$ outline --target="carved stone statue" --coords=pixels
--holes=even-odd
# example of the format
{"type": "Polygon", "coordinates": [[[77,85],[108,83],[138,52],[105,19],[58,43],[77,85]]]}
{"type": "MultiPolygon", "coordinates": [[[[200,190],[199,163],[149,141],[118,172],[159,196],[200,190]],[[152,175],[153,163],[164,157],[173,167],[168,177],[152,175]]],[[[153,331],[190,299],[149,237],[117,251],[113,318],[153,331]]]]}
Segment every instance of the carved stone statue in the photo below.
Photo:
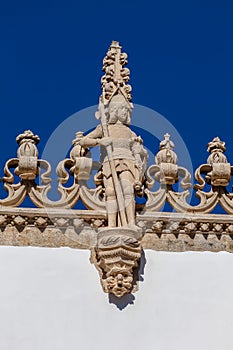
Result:
{"type": "Polygon", "coordinates": [[[98,125],[96,129],[81,139],[79,143],[83,148],[100,145],[101,160],[102,166],[96,177],[97,184],[102,183],[104,188],[105,193],[106,207],[108,215],[108,227],[115,227],[130,226],[135,228],[135,193],[140,192],[142,188],[142,184],[144,180],[144,166],[147,161],[147,152],[142,145],[142,139],[135,134],[129,127],[131,119],[131,108],[122,93],[118,93],[111,98],[108,108],[104,109],[100,106],[99,111],[102,121],[102,125],[98,125]],[[106,133],[105,134],[103,122],[104,118],[105,120],[106,133]]]}
{"type": "Polygon", "coordinates": [[[142,139],[135,134],[130,128],[132,109],[131,97],[130,93],[131,87],[127,83],[129,79],[129,69],[123,68],[127,61],[127,55],[122,53],[118,42],[113,41],[103,62],[105,74],[102,78],[102,94],[100,98],[98,111],[95,116],[102,122],[96,129],[80,139],[79,144],[83,149],[99,145],[101,167],[95,177],[96,185],[102,185],[108,218],[108,226],[99,230],[97,238],[97,244],[92,255],[93,261],[99,271],[103,288],[107,292],[120,297],[135,290],[135,271],[139,264],[142,248],[138,240],[141,236],[141,229],[136,226],[135,214],[135,195],[142,192],[145,179],[145,173],[148,155],[142,144],[142,139]]]}

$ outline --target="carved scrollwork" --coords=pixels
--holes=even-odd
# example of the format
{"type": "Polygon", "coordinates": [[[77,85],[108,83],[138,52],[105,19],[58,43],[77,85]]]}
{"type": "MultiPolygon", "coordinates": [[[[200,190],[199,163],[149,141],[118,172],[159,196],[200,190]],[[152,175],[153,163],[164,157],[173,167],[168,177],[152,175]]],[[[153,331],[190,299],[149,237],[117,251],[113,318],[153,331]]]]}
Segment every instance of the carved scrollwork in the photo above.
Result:
{"type": "MultiPolygon", "coordinates": [[[[79,198],[80,194],[80,188],[78,182],[80,180],[89,178],[92,165],[92,159],[86,156],[89,151],[84,149],[79,145],[79,141],[83,138],[83,132],[77,132],[75,140],[73,142],[73,147],[70,153],[70,158],[65,159],[59,162],[56,170],[58,177],[58,190],[60,197],[58,201],[53,201],[48,198],[48,194],[52,186],[44,181],[48,178],[44,173],[44,178],[42,178],[42,185],[32,188],[29,195],[34,204],[40,207],[71,208],[76,204],[79,198]],[[73,184],[69,187],[64,186],[69,180],[70,176],[74,177],[73,178],[73,184]]],[[[51,173],[48,170],[47,174],[51,173]]]]}
{"type": "Polygon", "coordinates": [[[224,207],[229,210],[229,206],[224,199],[224,195],[226,191],[225,187],[230,183],[232,169],[230,165],[227,161],[226,156],[222,153],[226,151],[225,144],[217,137],[208,143],[208,151],[210,154],[207,160],[207,164],[201,164],[195,172],[195,179],[199,182],[193,186],[196,191],[196,195],[200,202],[199,204],[194,206],[187,203],[186,200],[188,194],[181,195],[173,191],[169,191],[167,199],[168,201],[175,210],[179,212],[210,213],[216,206],[219,202],[224,207]],[[206,184],[211,184],[211,189],[207,193],[204,189],[206,184]]]}
{"type": "Polygon", "coordinates": [[[227,157],[222,153],[226,151],[225,142],[223,142],[216,136],[212,141],[208,143],[208,151],[210,154],[207,160],[207,164],[202,165],[197,169],[195,173],[195,177],[199,183],[195,185],[195,189],[203,189],[206,183],[216,187],[225,187],[229,184],[231,177],[232,170],[230,163],[227,162],[227,157]],[[202,177],[202,174],[205,175],[205,178],[202,177]]]}
{"type": "Polygon", "coordinates": [[[166,201],[178,212],[209,213],[220,203],[224,210],[229,214],[233,214],[233,195],[227,192],[226,187],[229,183],[233,172],[233,168],[228,162],[226,156],[222,153],[226,151],[225,144],[218,137],[214,138],[208,145],[208,150],[210,154],[207,160],[207,164],[201,165],[195,172],[195,178],[197,182],[194,186],[197,197],[200,201],[198,205],[190,205],[187,200],[191,193],[187,189],[191,186],[190,181],[190,173],[184,168],[176,166],[177,157],[173,150],[174,145],[170,140],[169,135],[165,135],[165,139],[161,142],[159,151],[155,158],[156,164],[149,167],[147,171],[147,181],[148,189],[146,190],[147,202],[145,206],[145,210],[157,211],[162,208],[166,201]],[[173,190],[172,185],[180,180],[182,176],[181,185],[185,191],[181,192],[177,192],[173,190]],[[160,189],[154,192],[150,191],[156,181],[160,183],[160,189]],[[206,183],[212,186],[208,192],[204,190],[206,183]]]}
{"type": "MultiPolygon", "coordinates": [[[[81,146],[79,141],[84,137],[82,132],[77,132],[69,158],[60,162],[57,167],[59,200],[55,201],[49,199],[48,195],[51,188],[51,181],[50,177],[51,169],[50,164],[45,160],[38,159],[38,151],[36,146],[39,141],[38,136],[28,130],[16,137],[18,145],[17,158],[13,158],[7,161],[4,168],[5,175],[2,179],[4,187],[7,192],[7,197],[0,200],[0,205],[16,207],[20,205],[27,195],[37,207],[72,208],[80,198],[87,209],[106,211],[106,203],[103,185],[98,172],[95,177],[97,188],[88,188],[87,183],[93,169],[99,170],[102,165],[98,162],[93,162],[88,149],[81,146]],[[65,186],[71,175],[74,183],[69,187],[65,186]],[[38,185],[35,181],[39,176],[42,184],[38,185]],[[18,182],[16,176],[20,177],[18,182]]],[[[141,179],[146,171],[146,187],[145,192],[147,200],[143,211],[159,211],[164,205],[166,201],[178,212],[209,213],[220,203],[224,210],[229,214],[233,214],[233,194],[228,192],[226,188],[231,179],[233,168],[227,160],[225,154],[225,143],[218,138],[214,138],[208,145],[209,156],[206,164],[201,165],[195,172],[197,182],[194,186],[196,194],[200,201],[198,205],[192,205],[188,203],[190,180],[190,174],[186,169],[177,165],[177,156],[174,150],[174,145],[167,133],[164,139],[160,144],[160,149],[155,158],[155,164],[146,169],[147,156],[143,153],[144,149],[139,141],[135,139],[132,149],[136,160],[139,159],[137,165],[141,179]],[[174,191],[172,186],[179,181],[184,191],[180,192],[174,191]],[[154,192],[150,190],[156,182],[160,184],[160,188],[154,192]],[[205,191],[205,184],[211,185],[211,190],[205,191]]]]}
{"type": "MultiPolygon", "coordinates": [[[[173,192],[172,185],[180,181],[181,187],[185,189],[191,187],[191,176],[187,169],[184,168],[177,165],[177,154],[173,151],[174,147],[174,143],[170,139],[170,135],[165,133],[164,139],[160,144],[160,148],[159,152],[155,155],[155,165],[151,165],[148,169],[146,173],[147,181],[147,187],[149,187],[145,191],[147,197],[147,201],[145,207],[145,211],[151,210],[152,211],[157,211],[161,209],[164,205],[166,201],[170,199],[170,192],[173,192]],[[160,183],[160,187],[156,192],[151,192],[150,189],[154,186],[155,182],[160,183]]],[[[178,193],[179,197],[178,198],[182,201],[186,199],[189,193],[188,191],[178,193]]]]}
{"type": "Polygon", "coordinates": [[[199,198],[200,202],[198,205],[194,206],[188,203],[187,199],[190,195],[189,191],[185,191],[182,193],[178,193],[174,191],[170,190],[167,195],[167,199],[169,204],[178,212],[184,212],[207,213],[211,212],[214,209],[218,202],[218,192],[215,192],[211,191],[206,193],[202,191],[197,191],[196,196],[199,198]]]}
{"type": "Polygon", "coordinates": [[[218,203],[220,203],[224,210],[229,213],[233,213],[233,207],[231,203],[232,195],[227,192],[226,188],[231,180],[231,176],[233,172],[233,168],[228,161],[224,153],[226,149],[225,142],[221,141],[217,136],[212,141],[208,143],[208,147],[207,149],[210,154],[207,160],[207,164],[202,165],[197,169],[195,173],[195,177],[198,182],[194,187],[197,191],[197,195],[201,201],[199,208],[195,207],[193,211],[196,212],[200,207],[199,211],[206,212],[211,212],[218,203]],[[208,193],[204,191],[205,184],[211,184],[211,189],[208,193]]]}
{"type": "Polygon", "coordinates": [[[223,209],[229,214],[233,214],[233,194],[231,193],[227,193],[227,192],[222,190],[221,197],[220,195],[219,201],[223,209]]]}
{"type": "Polygon", "coordinates": [[[19,146],[17,153],[18,158],[14,158],[7,161],[4,168],[4,173],[5,175],[2,180],[4,184],[4,188],[7,192],[8,196],[0,201],[0,204],[4,206],[18,206],[22,203],[26,196],[29,192],[34,180],[39,174],[38,151],[36,146],[40,139],[38,135],[34,135],[30,130],[26,130],[24,133],[19,135],[16,139],[19,146]],[[16,183],[15,175],[17,175],[20,180],[16,183]],[[14,174],[10,171],[14,167],[14,174]]]}
{"type": "Polygon", "coordinates": [[[26,185],[20,182],[20,181],[17,183],[13,183],[15,182],[15,178],[10,169],[12,168],[16,168],[18,164],[18,160],[19,159],[15,158],[7,161],[4,168],[4,172],[5,176],[2,179],[2,180],[4,184],[4,188],[7,192],[8,194],[6,198],[0,200],[0,204],[4,206],[9,206],[16,207],[20,205],[26,197],[27,193],[26,185]]]}

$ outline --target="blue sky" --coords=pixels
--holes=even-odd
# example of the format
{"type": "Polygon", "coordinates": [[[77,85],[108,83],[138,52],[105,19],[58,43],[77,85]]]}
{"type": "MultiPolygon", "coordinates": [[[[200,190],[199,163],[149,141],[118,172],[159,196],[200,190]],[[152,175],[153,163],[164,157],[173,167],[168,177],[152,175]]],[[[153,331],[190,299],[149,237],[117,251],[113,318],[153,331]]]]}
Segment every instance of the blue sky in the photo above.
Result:
{"type": "Polygon", "coordinates": [[[205,162],[207,156],[206,145],[215,135],[227,142],[227,153],[229,160],[233,161],[232,117],[233,113],[233,2],[229,0],[175,1],[171,0],[155,1],[92,1],[10,0],[0,0],[0,84],[1,148],[0,167],[2,168],[7,158],[15,157],[17,146],[14,138],[25,129],[30,129],[41,136],[41,152],[50,135],[59,124],[72,114],[86,107],[97,104],[100,93],[100,83],[102,60],[112,40],[118,40],[129,55],[129,67],[131,71],[131,83],[133,87],[133,102],[154,109],[168,119],[176,128],[184,140],[192,158],[194,167],[205,162]]]}

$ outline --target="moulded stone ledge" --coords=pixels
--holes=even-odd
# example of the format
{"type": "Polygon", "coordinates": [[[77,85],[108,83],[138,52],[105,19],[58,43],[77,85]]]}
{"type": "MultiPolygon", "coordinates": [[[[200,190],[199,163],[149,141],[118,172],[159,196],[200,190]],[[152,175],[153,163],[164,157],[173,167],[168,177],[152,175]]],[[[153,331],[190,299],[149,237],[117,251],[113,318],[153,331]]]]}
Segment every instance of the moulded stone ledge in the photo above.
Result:
{"type": "MultiPolygon", "coordinates": [[[[106,225],[106,212],[100,211],[61,209],[29,208],[0,208],[0,245],[17,246],[60,247],[69,247],[79,249],[91,249],[96,246],[98,230],[106,225]]],[[[141,243],[143,248],[164,251],[224,251],[233,252],[233,216],[222,214],[189,214],[161,212],[154,213],[138,214],[136,217],[137,224],[142,228],[143,236],[141,243]]]]}

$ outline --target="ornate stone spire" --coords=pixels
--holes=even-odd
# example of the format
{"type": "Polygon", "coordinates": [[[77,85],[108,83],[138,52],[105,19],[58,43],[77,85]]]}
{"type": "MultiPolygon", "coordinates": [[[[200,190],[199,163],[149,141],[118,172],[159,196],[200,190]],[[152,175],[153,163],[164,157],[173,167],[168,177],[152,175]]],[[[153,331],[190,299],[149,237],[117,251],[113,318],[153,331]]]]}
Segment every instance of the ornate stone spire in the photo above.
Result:
{"type": "Polygon", "coordinates": [[[109,103],[114,95],[121,93],[129,103],[131,108],[133,107],[131,102],[132,98],[131,93],[132,89],[131,85],[127,84],[130,78],[130,71],[128,68],[124,68],[127,63],[128,63],[127,58],[127,54],[121,52],[121,47],[117,41],[113,41],[106,55],[103,60],[103,66],[102,70],[106,73],[101,77],[102,90],[102,94],[100,98],[101,102],[105,105],[109,103]]]}

